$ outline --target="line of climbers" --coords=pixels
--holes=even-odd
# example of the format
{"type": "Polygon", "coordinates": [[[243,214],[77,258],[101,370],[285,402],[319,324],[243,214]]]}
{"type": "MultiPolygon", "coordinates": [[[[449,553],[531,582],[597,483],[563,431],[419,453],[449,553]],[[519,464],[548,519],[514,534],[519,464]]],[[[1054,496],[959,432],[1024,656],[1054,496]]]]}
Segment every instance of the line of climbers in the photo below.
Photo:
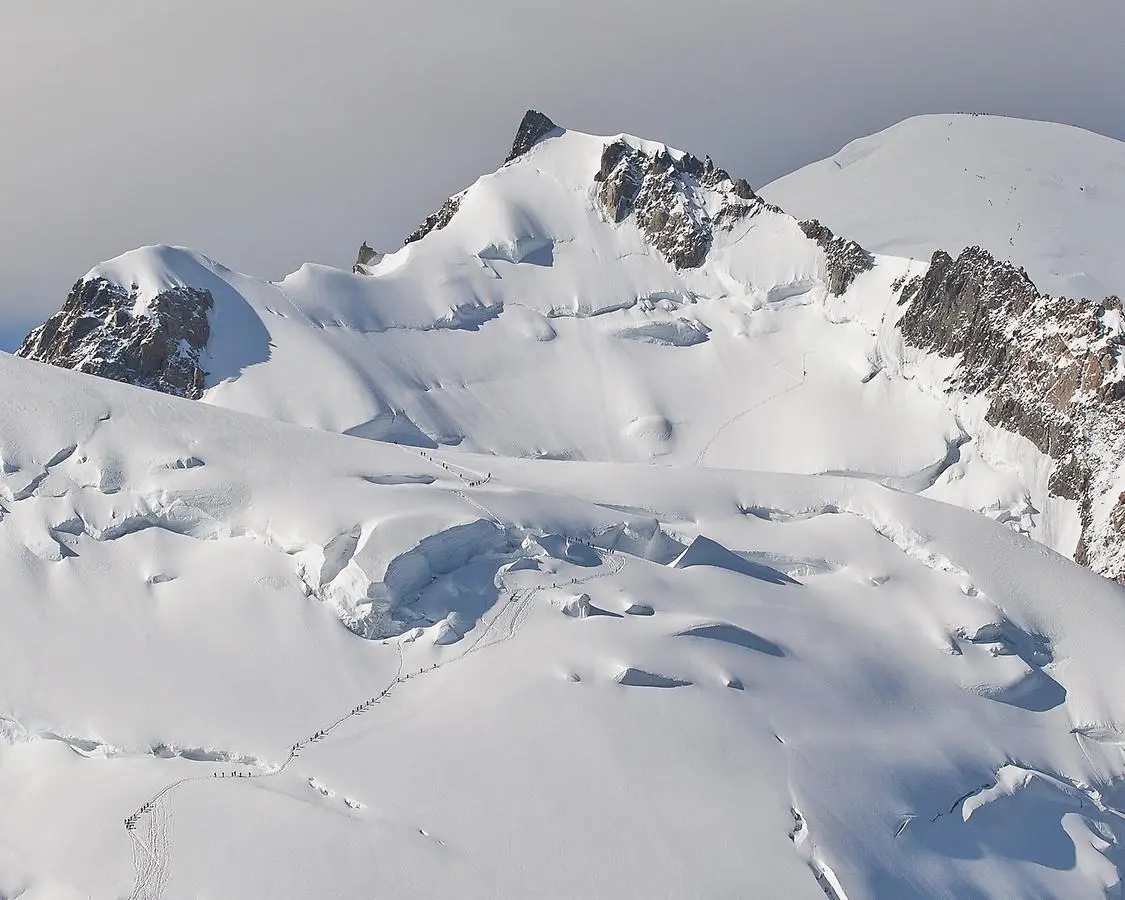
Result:
{"type": "Polygon", "coordinates": [[[455,475],[464,483],[470,487],[478,487],[490,482],[492,477],[490,472],[485,474],[485,477],[474,479],[468,478],[456,471],[447,463],[437,460],[433,456],[420,449],[419,454],[422,458],[435,465],[437,465],[455,475]]]}
{"type": "MultiPolygon", "coordinates": [[[[422,667],[416,672],[398,676],[377,695],[356,706],[346,715],[328,727],[318,731],[310,737],[296,743],[289,748],[289,755],[285,762],[273,772],[259,773],[237,771],[212,773],[212,778],[225,778],[229,777],[252,778],[278,774],[282,771],[295,759],[306,746],[326,738],[328,734],[349,718],[365,713],[381,700],[387,697],[395,687],[415,676],[435,670],[462,657],[455,657],[444,662],[433,663],[422,667]]],[[[134,831],[140,816],[150,811],[158,798],[153,798],[124,820],[125,830],[134,831]]],[[[580,538],[569,538],[573,542],[587,546],[598,552],[607,552],[590,541],[580,538]]],[[[589,578],[573,578],[569,584],[585,583],[589,578]]],[[[483,484],[492,478],[489,472],[486,478],[475,484],[483,484]]],[[[519,596],[519,592],[515,591],[509,602],[519,596]]],[[[552,583],[551,587],[558,589],[558,583],[552,583]]]]}

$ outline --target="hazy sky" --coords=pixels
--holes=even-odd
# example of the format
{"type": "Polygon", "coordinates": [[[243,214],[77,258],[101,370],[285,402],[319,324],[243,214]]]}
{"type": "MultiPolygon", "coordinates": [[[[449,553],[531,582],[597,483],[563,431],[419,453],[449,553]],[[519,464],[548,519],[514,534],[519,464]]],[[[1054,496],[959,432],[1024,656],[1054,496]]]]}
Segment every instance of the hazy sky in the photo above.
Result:
{"type": "Polygon", "coordinates": [[[703,154],[759,185],[912,114],[973,110],[1067,122],[1124,140],[1125,0],[506,0],[0,0],[0,238],[0,347],[6,347],[60,305],[73,281],[97,262],[138,245],[162,242],[190,245],[240,270],[278,278],[307,260],[350,266],[361,239],[389,249],[445,198],[501,162],[524,108],[537,107],[565,126],[597,133],[629,131],[703,154]]]}

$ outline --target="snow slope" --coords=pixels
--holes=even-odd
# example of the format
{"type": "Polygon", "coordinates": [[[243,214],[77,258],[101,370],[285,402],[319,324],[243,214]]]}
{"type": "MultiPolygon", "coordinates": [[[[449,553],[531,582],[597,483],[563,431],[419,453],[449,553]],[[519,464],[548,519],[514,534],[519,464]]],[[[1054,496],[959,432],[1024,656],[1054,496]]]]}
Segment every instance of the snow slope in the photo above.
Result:
{"type": "Polygon", "coordinates": [[[851,142],[831,158],[809,165],[762,188],[762,195],[795,215],[815,217],[875,252],[923,259],[939,248],[956,255],[963,247],[978,245],[1025,268],[1040,289],[1052,294],[1095,299],[1125,293],[1125,260],[1120,251],[1125,203],[1125,143],[1067,125],[979,115],[931,115],[908,119],[882,132],[851,142]]]}
{"type": "Polygon", "coordinates": [[[259,896],[529,897],[1101,897],[1119,881],[1125,697],[1117,637],[1125,627],[1121,589],[987,518],[862,480],[604,463],[504,459],[391,445],[289,426],[0,355],[1,552],[6,579],[0,646],[0,893],[27,898],[259,896]]]}

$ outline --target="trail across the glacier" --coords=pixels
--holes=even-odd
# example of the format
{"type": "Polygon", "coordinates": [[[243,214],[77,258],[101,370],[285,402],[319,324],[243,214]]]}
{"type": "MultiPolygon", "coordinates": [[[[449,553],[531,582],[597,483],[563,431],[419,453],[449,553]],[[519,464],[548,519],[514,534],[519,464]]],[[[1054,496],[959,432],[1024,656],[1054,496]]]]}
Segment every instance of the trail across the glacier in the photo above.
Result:
{"type": "Polygon", "coordinates": [[[803,386],[807,379],[807,353],[803,353],[801,357],[802,363],[802,371],[799,377],[792,374],[782,367],[780,361],[773,364],[773,368],[792,379],[794,383],[766,397],[759,400],[721,424],[714,434],[698,454],[695,461],[697,467],[704,467],[706,457],[712,447],[728,428],[759,408],[803,386]]]}
{"type": "MultiPolygon", "coordinates": [[[[283,762],[269,771],[223,770],[176,780],[166,785],[123,821],[132,843],[134,886],[127,900],[159,900],[167,884],[170,860],[171,799],[176,791],[190,783],[213,779],[258,780],[276,777],[285,772],[308,746],[326,740],[345,723],[366,713],[387,699],[401,685],[461,661],[482,650],[500,645],[514,638],[534,601],[546,586],[518,589],[509,585],[502,567],[497,574],[497,584],[505,598],[496,612],[483,626],[461,653],[442,661],[407,672],[401,641],[397,646],[399,658],[396,674],[380,691],[291,746],[283,762]]],[[[626,559],[617,552],[587,544],[600,558],[605,569],[564,582],[553,582],[549,587],[554,589],[585,584],[596,579],[621,573],[626,559]]],[[[455,475],[470,488],[491,482],[491,473],[481,474],[465,467],[436,460],[424,451],[419,451],[421,457],[431,464],[455,475]]],[[[457,495],[482,511],[500,527],[504,524],[492,511],[462,490],[455,490],[457,495]]]]}

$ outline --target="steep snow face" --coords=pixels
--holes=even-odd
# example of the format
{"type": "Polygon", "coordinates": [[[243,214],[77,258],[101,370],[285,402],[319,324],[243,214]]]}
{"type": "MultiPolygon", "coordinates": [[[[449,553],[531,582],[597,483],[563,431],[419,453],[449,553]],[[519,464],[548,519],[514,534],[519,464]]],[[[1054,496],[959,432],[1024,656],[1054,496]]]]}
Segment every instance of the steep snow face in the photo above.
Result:
{"type": "Polygon", "coordinates": [[[800,217],[815,217],[874,252],[926,259],[938,248],[955,255],[967,246],[980,246],[1027,269],[1038,287],[1049,294],[1096,299],[1125,292],[1125,256],[1119,251],[1125,228],[1125,144],[1071,126],[990,116],[938,115],[911,118],[875,135],[852,142],[834,156],[786,176],[760,190],[764,197],[800,217]]]}
{"type": "Polygon", "coordinates": [[[380,443],[277,423],[0,354],[0,565],[6,576],[0,641],[0,893],[37,900],[61,897],[569,897],[1103,897],[1123,871],[1125,664],[1116,648],[1125,626],[1121,589],[985,517],[856,478],[720,472],[705,468],[509,459],[380,443]]]}

